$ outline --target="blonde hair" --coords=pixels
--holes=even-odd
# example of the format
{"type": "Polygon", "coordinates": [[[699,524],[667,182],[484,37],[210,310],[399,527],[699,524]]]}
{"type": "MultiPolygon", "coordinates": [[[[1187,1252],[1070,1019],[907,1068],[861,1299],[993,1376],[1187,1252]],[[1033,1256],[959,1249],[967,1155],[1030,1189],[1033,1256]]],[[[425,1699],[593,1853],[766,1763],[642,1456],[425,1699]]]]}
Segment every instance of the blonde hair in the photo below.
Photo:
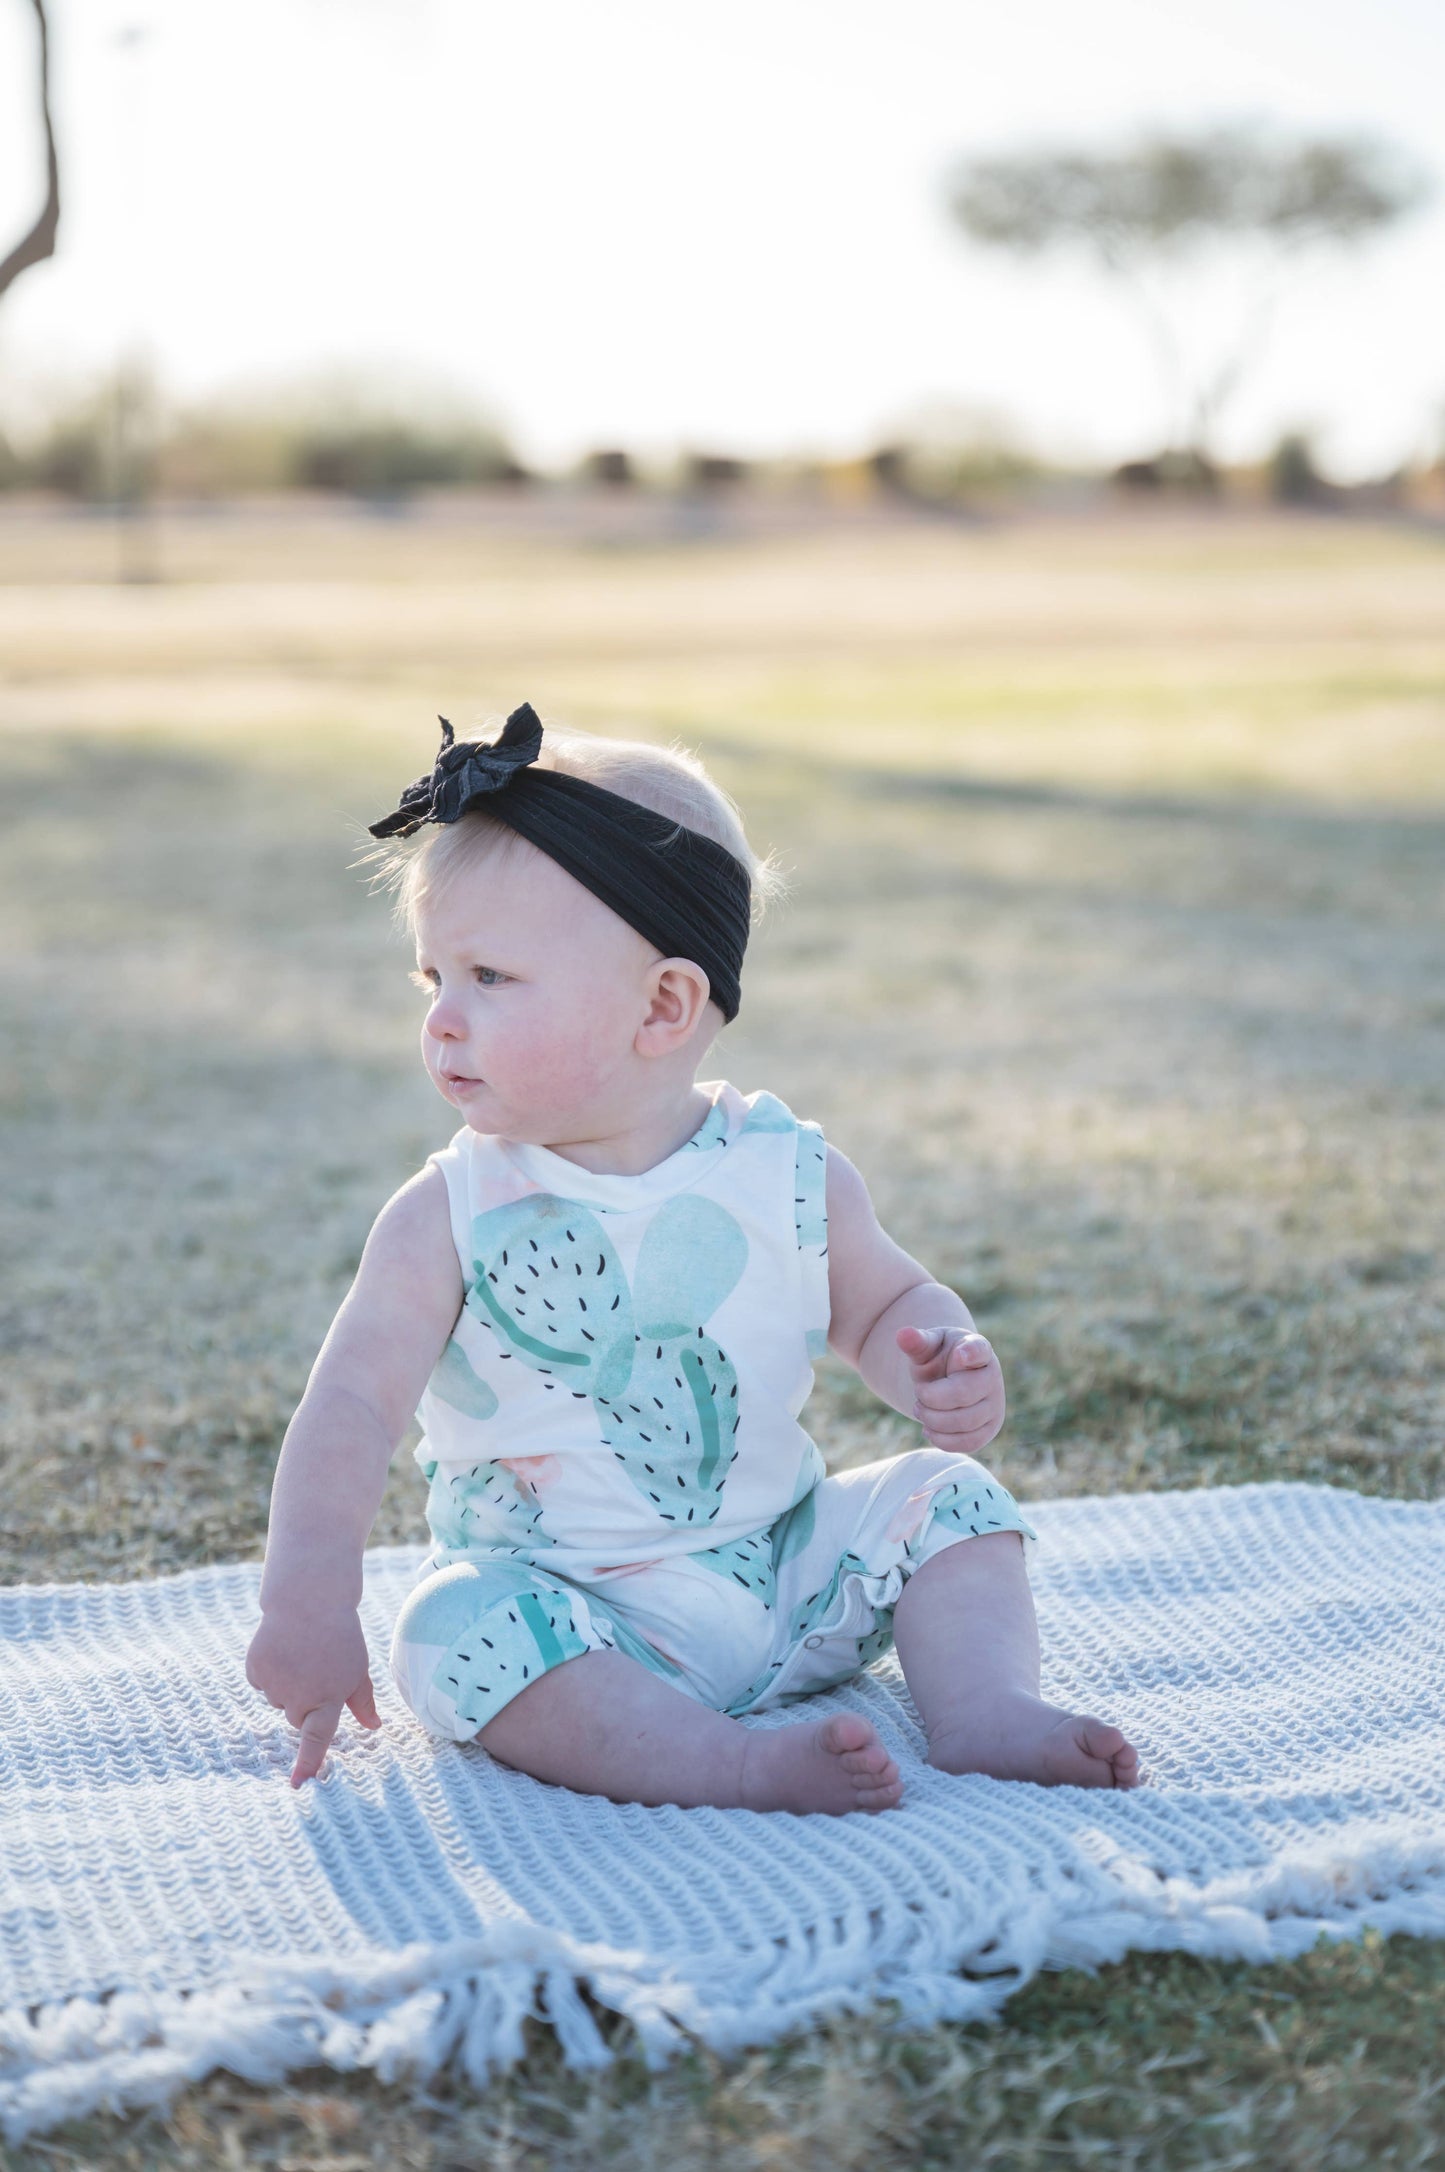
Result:
{"type": "MultiPolygon", "coordinates": [[[[715,840],[739,860],[751,877],[751,923],[756,928],[767,907],[785,897],[788,883],[774,853],[761,860],[750,846],[737,804],[709,775],[697,755],[674,740],[667,747],[636,740],[609,738],[548,724],[536,766],[584,778],[715,840]]],[[[427,899],[444,891],[463,868],[529,843],[510,827],[478,805],[452,824],[428,824],[410,840],[386,840],[362,854],[360,863],[375,867],[374,885],[394,892],[393,917],[406,933],[414,936],[418,914],[427,899]]],[[[478,735],[495,739],[501,723],[484,725],[478,735]]]]}

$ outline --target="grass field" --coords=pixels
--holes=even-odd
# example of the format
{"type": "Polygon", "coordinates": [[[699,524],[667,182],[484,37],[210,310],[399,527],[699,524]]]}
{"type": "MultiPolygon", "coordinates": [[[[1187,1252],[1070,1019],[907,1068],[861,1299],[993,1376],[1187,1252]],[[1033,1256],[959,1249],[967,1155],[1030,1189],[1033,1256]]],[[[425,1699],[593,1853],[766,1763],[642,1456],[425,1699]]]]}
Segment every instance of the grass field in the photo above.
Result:
{"type": "MultiPolygon", "coordinates": [[[[1004,1359],[1012,1419],[989,1459],[1021,1497],[1296,1476],[1405,1496],[1437,1495],[1445,1475],[1445,1125],[1445,551],[1438,537],[1337,523],[1213,520],[860,530],[660,551],[512,541],[462,521],[172,519],[162,534],[163,584],[110,586],[111,542],[98,522],[0,516],[0,761],[4,771],[6,1284],[1,1580],[123,1577],[260,1552],[279,1437],[379,1204],[455,1126],[415,1058],[418,1001],[384,908],[348,869],[360,831],[433,756],[437,709],[467,729],[529,697],[545,717],[696,744],[790,873],[793,895],[753,939],[742,1014],[704,1067],[813,1115],[866,1173],[885,1225],[969,1302],[1004,1359]]],[[[728,2063],[700,2053],[651,2078],[627,2058],[602,2081],[566,2076],[539,2034],[525,2068],[480,2099],[318,2074],[271,2093],[213,2076],[163,2116],[93,2119],[4,2154],[3,2166],[356,2168],[767,2167],[1425,2165],[1445,2158],[1440,1946],[1377,1939],[1266,1970],[1159,1957],[1036,1980],[991,2028],[891,2034],[878,2014],[728,2063]]],[[[836,1469],[917,1438],[830,1359],[805,1418],[836,1469]]],[[[403,1447],[373,1537],[421,1535],[421,1483],[403,1447]]]]}

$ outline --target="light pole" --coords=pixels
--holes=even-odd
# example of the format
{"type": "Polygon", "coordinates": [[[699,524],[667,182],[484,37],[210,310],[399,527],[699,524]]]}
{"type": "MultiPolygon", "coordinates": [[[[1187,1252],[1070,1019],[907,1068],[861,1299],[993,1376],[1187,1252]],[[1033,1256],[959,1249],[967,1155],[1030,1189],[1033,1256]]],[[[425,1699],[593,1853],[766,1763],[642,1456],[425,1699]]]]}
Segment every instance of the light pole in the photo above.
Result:
{"type": "Polygon", "coordinates": [[[129,198],[130,244],[117,253],[123,287],[111,410],[112,458],[112,500],[116,523],[116,578],[123,583],[148,583],[160,580],[159,537],[153,496],[154,390],[142,323],[142,265],[148,203],[144,166],[149,137],[144,56],[151,33],[149,25],[134,23],[117,30],[112,43],[123,60],[119,99],[121,162],[126,172],[123,200],[129,198]]]}

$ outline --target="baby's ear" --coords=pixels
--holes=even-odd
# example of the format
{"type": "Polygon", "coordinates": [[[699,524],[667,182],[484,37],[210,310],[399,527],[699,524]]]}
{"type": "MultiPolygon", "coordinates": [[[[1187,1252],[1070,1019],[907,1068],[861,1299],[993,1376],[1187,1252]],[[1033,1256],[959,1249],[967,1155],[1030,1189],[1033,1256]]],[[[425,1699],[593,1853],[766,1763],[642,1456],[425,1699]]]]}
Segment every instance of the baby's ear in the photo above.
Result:
{"type": "Polygon", "coordinates": [[[660,960],[650,968],[647,983],[649,1006],[634,1043],[639,1053],[649,1057],[666,1056],[692,1039],[709,1001],[710,985],[706,974],[691,961],[675,958],[660,960]]]}

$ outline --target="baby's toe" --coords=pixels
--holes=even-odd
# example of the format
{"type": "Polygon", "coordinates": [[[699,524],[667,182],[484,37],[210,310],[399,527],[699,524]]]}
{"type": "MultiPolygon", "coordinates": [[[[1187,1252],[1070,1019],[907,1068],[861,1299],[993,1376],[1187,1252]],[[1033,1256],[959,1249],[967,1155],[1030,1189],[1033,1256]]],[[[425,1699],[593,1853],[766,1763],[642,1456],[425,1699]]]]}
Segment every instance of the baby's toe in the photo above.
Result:
{"type": "Polygon", "coordinates": [[[894,1762],[882,1743],[875,1739],[860,1748],[843,1753],[841,1763],[857,1779],[878,1782],[896,1772],[894,1762]]]}
{"type": "Polygon", "coordinates": [[[857,1714],[844,1712],[832,1715],[821,1723],[817,1738],[821,1746],[831,1754],[842,1757],[859,1753],[878,1742],[872,1724],[857,1714]]]}
{"type": "Polygon", "coordinates": [[[1080,1747],[1087,1756],[1108,1767],[1108,1776],[1104,1784],[1126,1789],[1138,1783],[1139,1755],[1120,1729],[1088,1716],[1081,1721],[1076,1738],[1080,1747]]]}
{"type": "Polygon", "coordinates": [[[1122,1748],[1111,1758],[1117,1787],[1126,1788],[1136,1786],[1139,1782],[1140,1761],[1138,1751],[1125,1740],[1122,1748]]]}
{"type": "Polygon", "coordinates": [[[896,1806],[902,1800],[903,1790],[902,1781],[895,1771],[885,1780],[872,1779],[866,1786],[859,1786],[857,1793],[857,1805],[860,1810],[877,1811],[896,1806]]]}

